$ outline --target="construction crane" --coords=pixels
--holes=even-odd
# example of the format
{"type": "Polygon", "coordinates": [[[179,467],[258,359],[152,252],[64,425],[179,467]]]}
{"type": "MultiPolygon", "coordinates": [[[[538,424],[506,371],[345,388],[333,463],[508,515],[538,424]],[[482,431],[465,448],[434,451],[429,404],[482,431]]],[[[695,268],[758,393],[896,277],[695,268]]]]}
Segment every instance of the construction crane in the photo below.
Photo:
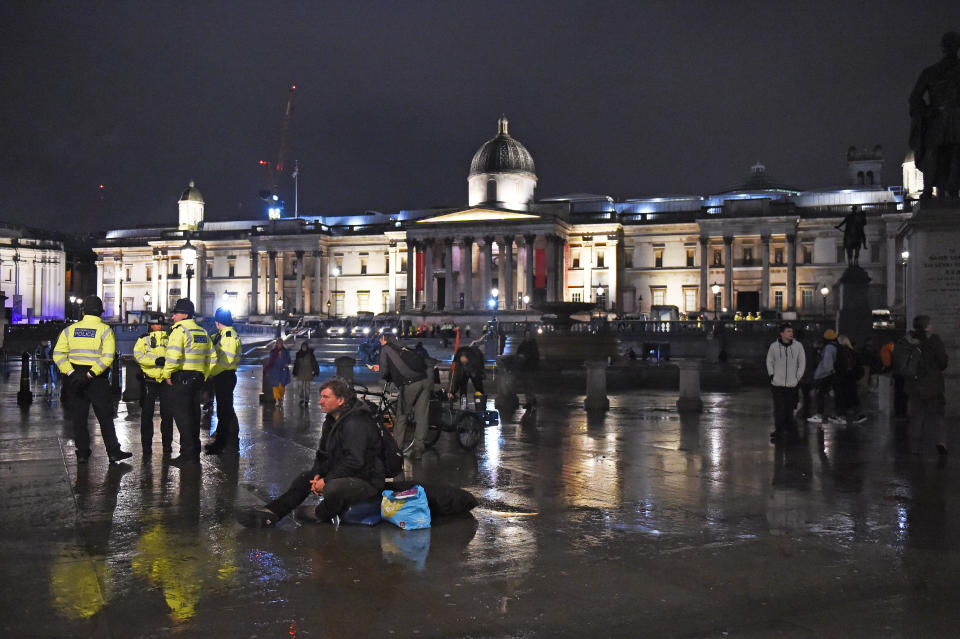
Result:
{"type": "Polygon", "coordinates": [[[279,182],[285,167],[285,157],[288,151],[290,130],[296,89],[296,85],[291,85],[288,94],[288,98],[284,112],[282,123],[279,148],[276,163],[271,167],[269,162],[261,159],[260,164],[265,170],[270,187],[259,192],[260,197],[268,202],[268,216],[272,219],[280,218],[282,210],[282,203],[279,196],[279,182]]]}

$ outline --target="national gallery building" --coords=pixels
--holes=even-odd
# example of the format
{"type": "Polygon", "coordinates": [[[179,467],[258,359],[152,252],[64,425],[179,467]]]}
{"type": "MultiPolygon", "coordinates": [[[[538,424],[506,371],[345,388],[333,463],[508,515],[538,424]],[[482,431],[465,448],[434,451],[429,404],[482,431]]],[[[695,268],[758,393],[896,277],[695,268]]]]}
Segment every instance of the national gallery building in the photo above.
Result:
{"type": "MultiPolygon", "coordinates": [[[[536,199],[537,174],[531,153],[509,133],[507,118],[500,118],[496,135],[479,147],[469,168],[467,205],[459,208],[413,210],[334,217],[322,216],[205,223],[203,197],[193,182],[179,197],[179,220],[166,226],[112,230],[96,243],[98,293],[105,302],[106,315],[120,320],[129,310],[169,310],[177,298],[190,296],[201,315],[211,316],[218,306],[228,306],[236,316],[261,319],[290,314],[349,316],[362,311],[453,317],[486,316],[493,305],[501,312],[522,315],[527,306],[543,301],[594,301],[611,313],[639,317],[655,306],[676,306],[680,312],[781,310],[804,316],[833,311],[836,295],[830,293],[846,267],[840,231],[834,229],[855,204],[865,211],[867,248],[860,252],[860,264],[869,275],[872,308],[902,308],[903,245],[898,231],[910,214],[900,190],[879,185],[883,161],[880,149],[848,151],[846,185],[804,192],[771,178],[759,162],[742,183],[716,194],[636,198],[618,202],[607,196],[582,194],[536,199]]],[[[916,170],[904,163],[904,184],[911,193],[918,190],[916,170]]]]}

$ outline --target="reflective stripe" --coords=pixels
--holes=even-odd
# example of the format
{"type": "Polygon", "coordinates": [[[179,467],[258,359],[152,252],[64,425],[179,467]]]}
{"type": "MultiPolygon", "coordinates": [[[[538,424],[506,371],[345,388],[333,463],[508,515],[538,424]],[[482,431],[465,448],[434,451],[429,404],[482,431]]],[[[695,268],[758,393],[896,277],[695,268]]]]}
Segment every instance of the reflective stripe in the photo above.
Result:
{"type": "Polygon", "coordinates": [[[98,355],[102,354],[102,351],[98,349],[86,349],[74,348],[70,350],[70,354],[93,354],[98,355]]]}
{"type": "Polygon", "coordinates": [[[166,349],[168,351],[172,351],[180,353],[184,353],[184,349],[181,347],[173,345],[168,345],[166,349]]]}

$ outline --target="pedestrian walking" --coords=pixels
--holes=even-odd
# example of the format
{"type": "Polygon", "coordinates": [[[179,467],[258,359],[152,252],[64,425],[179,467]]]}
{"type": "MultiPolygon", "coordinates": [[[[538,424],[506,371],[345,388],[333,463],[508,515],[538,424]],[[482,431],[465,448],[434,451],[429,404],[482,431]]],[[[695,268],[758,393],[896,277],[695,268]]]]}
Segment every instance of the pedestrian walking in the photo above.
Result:
{"type": "Polygon", "coordinates": [[[168,336],[164,329],[165,318],[162,313],[154,312],[148,315],[148,331],[141,335],[136,342],[133,349],[134,358],[140,367],[142,380],[140,397],[141,415],[140,433],[142,450],[145,460],[151,455],[154,430],[153,421],[157,402],[159,402],[161,421],[160,429],[163,454],[168,455],[172,453],[173,426],[173,416],[170,403],[170,387],[163,382],[163,372],[168,336]]]}
{"type": "Polygon", "coordinates": [[[200,453],[201,396],[212,358],[212,344],[208,333],[194,321],[194,304],[190,299],[182,298],[175,303],[171,317],[173,323],[165,351],[165,361],[162,378],[170,388],[170,402],[180,441],[180,455],[169,463],[181,467],[199,463],[200,453]]]}
{"type": "Polygon", "coordinates": [[[268,361],[266,365],[266,373],[268,378],[268,382],[272,388],[275,402],[279,408],[283,409],[283,401],[285,393],[285,386],[291,382],[291,377],[289,369],[290,359],[289,353],[284,347],[282,339],[277,339],[273,348],[270,353],[268,361]]]}
{"type": "Polygon", "coordinates": [[[841,401],[846,413],[838,413],[840,417],[845,417],[848,422],[861,423],[867,421],[867,416],[861,412],[858,388],[858,383],[864,374],[860,358],[849,338],[845,335],[838,335],[837,342],[836,384],[841,395],[841,401]]]}
{"type": "Polygon", "coordinates": [[[232,315],[229,310],[221,307],[215,311],[215,325],[218,331],[211,336],[212,347],[211,351],[212,363],[209,374],[212,382],[216,405],[217,425],[214,441],[206,445],[203,451],[207,454],[220,454],[226,450],[237,451],[239,447],[239,422],[234,408],[233,397],[237,382],[236,372],[242,356],[242,343],[233,325],[232,315]]]}
{"type": "Polygon", "coordinates": [[[817,412],[806,420],[811,423],[820,424],[828,421],[834,423],[845,423],[845,419],[838,416],[842,414],[841,396],[835,389],[835,370],[837,355],[837,332],[833,329],[826,329],[823,335],[823,345],[820,350],[814,375],[814,379],[817,389],[817,412]],[[833,412],[830,416],[826,414],[827,399],[832,391],[834,395],[833,412]]]}
{"type": "Polygon", "coordinates": [[[433,380],[427,375],[426,364],[422,357],[414,350],[401,347],[394,337],[381,334],[380,339],[381,347],[379,363],[371,368],[379,373],[384,381],[396,384],[400,390],[394,436],[398,444],[406,451],[411,449],[414,457],[422,456],[425,449],[425,438],[429,428],[429,403],[433,380]],[[404,441],[409,415],[413,411],[415,422],[415,431],[412,443],[404,448],[404,441]]]}
{"type": "Polygon", "coordinates": [[[297,380],[299,401],[300,405],[308,406],[310,402],[310,384],[319,374],[319,365],[313,350],[309,348],[308,342],[304,341],[297,352],[295,357],[293,369],[293,375],[297,380]]]}
{"type": "Polygon", "coordinates": [[[779,337],[769,346],[766,358],[766,366],[769,377],[773,399],[775,429],[771,434],[771,440],[782,438],[786,430],[793,422],[793,412],[797,403],[797,387],[805,369],[805,356],[803,346],[793,338],[793,326],[789,323],[782,323],[779,328],[779,337]]]}
{"type": "Polygon", "coordinates": [[[948,359],[943,342],[937,334],[933,333],[929,315],[917,315],[913,321],[913,330],[896,344],[893,352],[895,369],[903,376],[906,390],[909,397],[908,406],[909,423],[908,430],[912,451],[921,454],[932,442],[939,455],[948,454],[944,416],[945,408],[944,370],[948,367],[948,359]]]}
{"type": "Polygon", "coordinates": [[[71,421],[73,426],[76,454],[78,465],[87,463],[91,453],[88,426],[89,410],[92,404],[111,464],[132,457],[131,453],[123,451],[117,438],[113,418],[113,400],[107,375],[115,358],[116,347],[114,334],[111,328],[102,321],[103,303],[99,297],[92,295],[85,298],[82,305],[83,318],[60,332],[53,354],[53,358],[64,377],[71,421]]]}

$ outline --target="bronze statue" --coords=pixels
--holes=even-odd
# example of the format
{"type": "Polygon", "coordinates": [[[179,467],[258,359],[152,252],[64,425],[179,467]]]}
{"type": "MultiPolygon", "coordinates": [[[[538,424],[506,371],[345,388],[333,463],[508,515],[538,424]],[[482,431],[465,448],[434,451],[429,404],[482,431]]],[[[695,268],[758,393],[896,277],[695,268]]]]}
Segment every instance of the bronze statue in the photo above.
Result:
{"type": "Polygon", "coordinates": [[[851,210],[840,224],[834,228],[844,231],[844,237],[843,241],[846,254],[847,265],[859,265],[859,253],[861,248],[866,249],[867,246],[865,232],[866,220],[866,214],[857,206],[851,206],[851,210]]]}
{"type": "Polygon", "coordinates": [[[937,187],[939,198],[955,198],[960,196],[960,61],[957,56],[960,45],[960,33],[948,32],[941,38],[941,46],[944,56],[941,61],[923,70],[909,98],[911,119],[910,147],[914,151],[916,166],[924,174],[924,186],[921,199],[932,198],[932,188],[937,187]]]}

